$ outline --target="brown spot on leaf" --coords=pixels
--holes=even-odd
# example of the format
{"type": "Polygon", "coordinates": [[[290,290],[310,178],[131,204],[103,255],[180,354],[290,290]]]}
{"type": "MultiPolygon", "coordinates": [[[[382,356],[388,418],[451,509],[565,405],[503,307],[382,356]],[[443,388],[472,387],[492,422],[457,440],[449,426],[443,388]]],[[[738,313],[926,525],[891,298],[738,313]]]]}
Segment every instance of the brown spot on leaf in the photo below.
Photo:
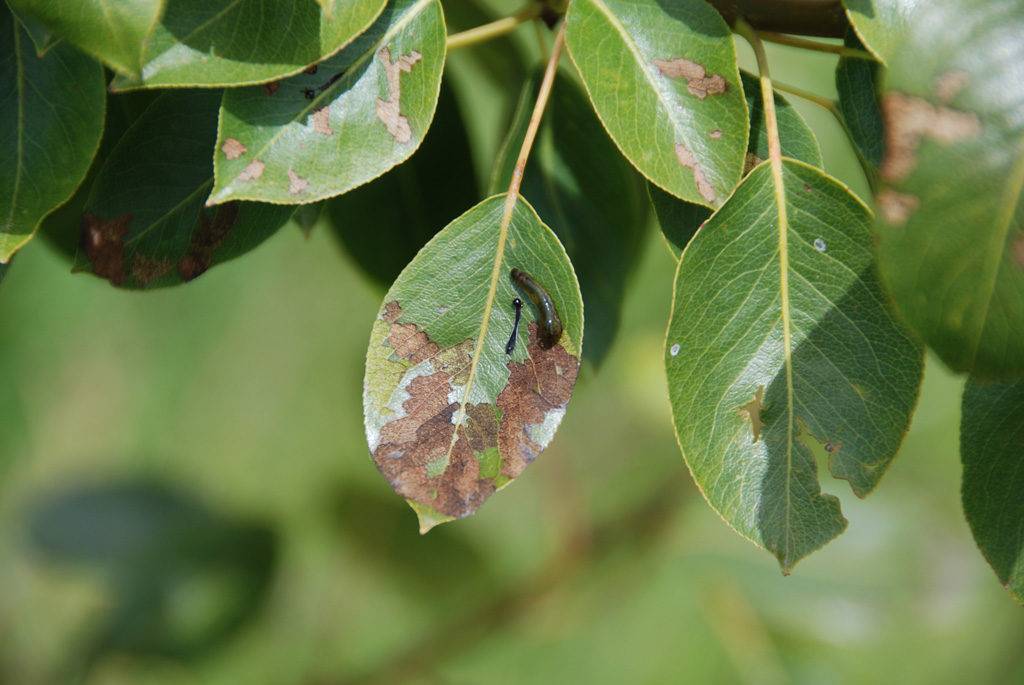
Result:
{"type": "Polygon", "coordinates": [[[716,130],[712,130],[709,134],[710,138],[715,139],[720,139],[722,136],[722,131],[719,129],[714,129],[716,130]]]}
{"type": "Polygon", "coordinates": [[[263,88],[266,95],[270,96],[274,95],[277,91],[279,87],[279,81],[272,81],[267,83],[263,84],[263,88]]]}
{"type": "Polygon", "coordinates": [[[515,479],[535,458],[542,448],[532,438],[530,429],[544,423],[549,411],[563,411],[571,396],[578,372],[578,360],[559,345],[546,350],[539,347],[537,326],[535,322],[529,325],[528,357],[521,363],[509,362],[510,377],[508,384],[497,397],[497,406],[503,413],[498,435],[498,444],[502,467],[502,475],[515,479]]]}
{"type": "Polygon", "coordinates": [[[400,304],[395,299],[386,303],[381,314],[381,319],[389,323],[395,323],[401,315],[402,311],[400,304]]]}
{"type": "Polygon", "coordinates": [[[313,64],[306,68],[303,73],[308,75],[312,75],[317,73],[318,69],[318,64],[313,64]]]}
{"type": "Polygon", "coordinates": [[[289,180],[289,194],[296,195],[305,192],[309,187],[309,181],[299,176],[290,168],[287,173],[289,180]]]}
{"type": "Polygon", "coordinates": [[[247,151],[247,147],[235,138],[227,138],[223,144],[221,149],[227,159],[232,160],[237,159],[247,151]]]}
{"type": "Polygon", "coordinates": [[[113,219],[105,220],[89,212],[82,215],[81,225],[80,242],[91,264],[94,273],[106,279],[116,287],[123,283],[125,274],[124,257],[124,242],[133,214],[127,213],[113,219]]]}
{"type": "Polygon", "coordinates": [[[890,182],[897,182],[906,178],[916,166],[916,153],[922,138],[928,138],[947,145],[979,135],[981,131],[980,121],[974,113],[955,110],[940,106],[935,106],[923,99],[891,91],[883,97],[882,106],[885,128],[885,144],[886,152],[879,172],[883,179],[890,182]]]}
{"type": "Polygon", "coordinates": [[[317,132],[327,136],[331,136],[333,131],[330,125],[330,104],[315,110],[311,117],[313,129],[317,132]]]}
{"type": "Polygon", "coordinates": [[[135,254],[132,260],[131,275],[134,281],[145,287],[156,280],[171,272],[174,267],[173,261],[162,259],[151,258],[141,254],[135,254]]]}
{"type": "Polygon", "coordinates": [[[400,143],[408,142],[413,136],[407,119],[400,111],[400,72],[410,72],[414,66],[422,57],[419,52],[414,51],[399,57],[397,61],[392,63],[390,49],[386,46],[377,53],[384,67],[388,91],[388,96],[387,100],[378,97],[376,101],[376,112],[379,119],[383,122],[389,133],[400,143]]]}
{"type": "Polygon", "coordinates": [[[714,190],[704,174],[703,170],[697,161],[696,158],[684,145],[677,143],[675,147],[676,156],[680,164],[691,169],[697,189],[703,198],[709,202],[713,202],[716,198],[714,190]]]}
{"type": "Polygon", "coordinates": [[[754,397],[747,404],[740,406],[739,411],[747,415],[748,420],[751,425],[753,441],[755,443],[759,441],[764,425],[762,418],[764,391],[764,386],[759,386],[756,391],[754,397]]]}
{"type": "Polygon", "coordinates": [[[1020,232],[1014,240],[1012,248],[1012,252],[1013,258],[1017,266],[1024,268],[1024,232],[1020,232]]]}
{"type": "Polygon", "coordinates": [[[723,77],[717,74],[708,75],[703,65],[684,58],[676,58],[668,60],[656,59],[652,61],[662,74],[670,78],[681,78],[686,79],[689,93],[703,100],[708,95],[720,94],[725,92],[727,84],[723,77]]]}
{"type": "Polygon", "coordinates": [[[954,70],[945,73],[936,79],[934,91],[939,101],[947,104],[952,101],[967,84],[970,80],[970,76],[967,72],[960,70],[954,70]]]}
{"type": "Polygon", "coordinates": [[[884,189],[877,195],[877,202],[881,216],[890,224],[897,226],[901,226],[906,223],[912,214],[919,207],[919,200],[916,196],[900,193],[890,189],[884,189]]]}
{"type": "Polygon", "coordinates": [[[393,323],[388,336],[388,342],[394,350],[395,354],[416,364],[433,357],[439,352],[439,346],[432,342],[427,335],[414,324],[393,323]]]}
{"type": "Polygon", "coordinates": [[[742,175],[745,176],[754,168],[764,161],[755,154],[751,152],[747,152],[745,156],[742,175]]]}
{"type": "Polygon", "coordinates": [[[827,441],[824,445],[824,449],[828,454],[833,455],[839,452],[842,448],[842,443],[837,441],[835,442],[831,441],[827,441]]]}
{"type": "Polygon", "coordinates": [[[234,227],[239,213],[239,205],[236,201],[217,206],[211,218],[206,210],[201,210],[199,214],[199,226],[193,232],[188,250],[178,263],[178,272],[183,281],[190,281],[203,273],[211,267],[213,253],[234,227]]]}
{"type": "Polygon", "coordinates": [[[252,160],[243,170],[237,178],[241,181],[248,181],[258,179],[261,177],[266,165],[259,160],[252,160]]]}

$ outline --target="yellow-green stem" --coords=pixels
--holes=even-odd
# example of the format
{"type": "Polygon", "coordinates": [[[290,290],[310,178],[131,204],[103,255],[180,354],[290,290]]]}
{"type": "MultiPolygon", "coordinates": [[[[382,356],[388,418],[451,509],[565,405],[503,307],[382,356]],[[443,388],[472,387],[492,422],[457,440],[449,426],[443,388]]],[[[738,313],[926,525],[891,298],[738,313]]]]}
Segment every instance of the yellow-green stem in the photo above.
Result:
{"type": "Polygon", "coordinates": [[[450,51],[478,43],[485,42],[509,33],[516,29],[520,25],[539,16],[542,8],[538,3],[532,3],[515,14],[471,29],[448,36],[446,43],[446,49],[450,51]]]}
{"type": "Polygon", "coordinates": [[[761,40],[774,43],[808,50],[835,54],[841,56],[875,61],[875,57],[866,51],[841,45],[826,43],[781,33],[765,31],[760,31],[756,34],[761,40]]]}

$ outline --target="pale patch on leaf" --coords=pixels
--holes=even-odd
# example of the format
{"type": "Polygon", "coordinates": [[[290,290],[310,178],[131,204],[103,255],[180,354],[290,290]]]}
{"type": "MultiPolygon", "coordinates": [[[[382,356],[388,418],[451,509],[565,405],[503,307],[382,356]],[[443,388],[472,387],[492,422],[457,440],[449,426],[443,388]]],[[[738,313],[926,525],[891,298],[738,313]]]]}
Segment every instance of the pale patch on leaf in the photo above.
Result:
{"type": "Polygon", "coordinates": [[[764,425],[762,418],[764,391],[765,389],[763,385],[758,387],[753,398],[747,403],[740,407],[740,411],[746,415],[751,426],[752,436],[752,442],[757,442],[760,438],[764,425]]]}
{"type": "Polygon", "coordinates": [[[882,218],[890,224],[900,226],[906,223],[912,214],[919,207],[919,199],[912,195],[901,193],[891,189],[884,189],[877,195],[877,202],[882,218]]]}
{"type": "Polygon", "coordinates": [[[703,171],[695,156],[681,142],[675,145],[676,156],[680,164],[691,169],[693,174],[694,180],[698,190],[702,197],[709,202],[714,202],[716,198],[714,190],[703,171]]]}
{"type": "Polygon", "coordinates": [[[289,194],[296,195],[305,192],[309,187],[309,182],[297,174],[290,168],[287,173],[289,180],[289,194]]]}
{"type": "Polygon", "coordinates": [[[981,131],[981,124],[976,114],[933,105],[926,100],[896,92],[890,92],[883,97],[882,106],[885,124],[886,153],[880,171],[882,178],[891,182],[901,181],[911,173],[917,164],[916,153],[922,139],[927,138],[946,145],[977,136],[981,131]]]}
{"type": "Polygon", "coordinates": [[[330,103],[323,107],[315,110],[311,117],[312,124],[314,131],[330,137],[333,133],[330,123],[330,103]]]}
{"type": "Polygon", "coordinates": [[[238,177],[242,181],[248,181],[257,179],[261,177],[265,168],[265,164],[259,160],[254,160],[245,167],[238,177]]]}
{"type": "Polygon", "coordinates": [[[222,152],[228,159],[233,160],[239,158],[246,152],[247,148],[241,142],[234,138],[227,138],[221,147],[222,152]]]}
{"type": "Polygon", "coordinates": [[[400,74],[404,72],[409,73],[422,56],[417,50],[401,56],[396,61],[392,62],[389,48],[386,46],[378,52],[378,57],[381,61],[385,71],[388,93],[387,101],[377,97],[376,106],[377,116],[384,124],[391,135],[400,143],[406,143],[411,139],[412,133],[407,118],[400,113],[400,74]]]}
{"type": "Polygon", "coordinates": [[[681,78],[686,79],[689,93],[703,100],[708,95],[717,95],[725,92],[727,85],[725,79],[719,74],[708,75],[704,66],[685,58],[675,58],[670,60],[655,59],[653,62],[658,68],[662,74],[670,78],[681,78]]]}

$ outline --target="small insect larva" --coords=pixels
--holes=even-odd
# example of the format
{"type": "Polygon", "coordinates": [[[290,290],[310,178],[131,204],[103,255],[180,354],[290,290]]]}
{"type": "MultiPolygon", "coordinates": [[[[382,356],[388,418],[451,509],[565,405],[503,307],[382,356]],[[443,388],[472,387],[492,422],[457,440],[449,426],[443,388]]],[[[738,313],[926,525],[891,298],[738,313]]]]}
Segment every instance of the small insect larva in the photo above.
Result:
{"type": "Polygon", "coordinates": [[[511,272],[511,280],[525,292],[538,310],[538,344],[543,349],[551,349],[559,340],[563,331],[563,327],[554,304],[547,292],[527,274],[521,270],[513,268],[511,272]]]}
{"type": "Polygon", "coordinates": [[[522,300],[516,297],[513,301],[513,305],[515,309],[515,317],[513,326],[510,337],[506,345],[505,350],[507,355],[511,355],[515,347],[517,339],[517,332],[521,317],[522,305],[522,300]]]}

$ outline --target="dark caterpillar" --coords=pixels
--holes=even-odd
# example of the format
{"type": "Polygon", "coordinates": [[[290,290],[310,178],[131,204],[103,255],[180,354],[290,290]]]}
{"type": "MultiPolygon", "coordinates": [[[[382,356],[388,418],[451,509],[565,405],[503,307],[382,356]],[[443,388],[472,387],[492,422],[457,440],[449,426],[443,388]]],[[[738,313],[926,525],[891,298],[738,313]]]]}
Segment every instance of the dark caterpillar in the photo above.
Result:
{"type": "Polygon", "coordinates": [[[526,293],[538,310],[538,344],[543,349],[549,349],[556,345],[562,335],[563,327],[554,304],[547,292],[526,273],[514,267],[511,271],[511,280],[526,293]]]}
{"type": "Polygon", "coordinates": [[[516,344],[518,327],[521,319],[522,303],[521,298],[516,298],[513,300],[513,304],[515,311],[515,318],[511,334],[505,349],[507,355],[511,355],[514,350],[516,344]]]}

